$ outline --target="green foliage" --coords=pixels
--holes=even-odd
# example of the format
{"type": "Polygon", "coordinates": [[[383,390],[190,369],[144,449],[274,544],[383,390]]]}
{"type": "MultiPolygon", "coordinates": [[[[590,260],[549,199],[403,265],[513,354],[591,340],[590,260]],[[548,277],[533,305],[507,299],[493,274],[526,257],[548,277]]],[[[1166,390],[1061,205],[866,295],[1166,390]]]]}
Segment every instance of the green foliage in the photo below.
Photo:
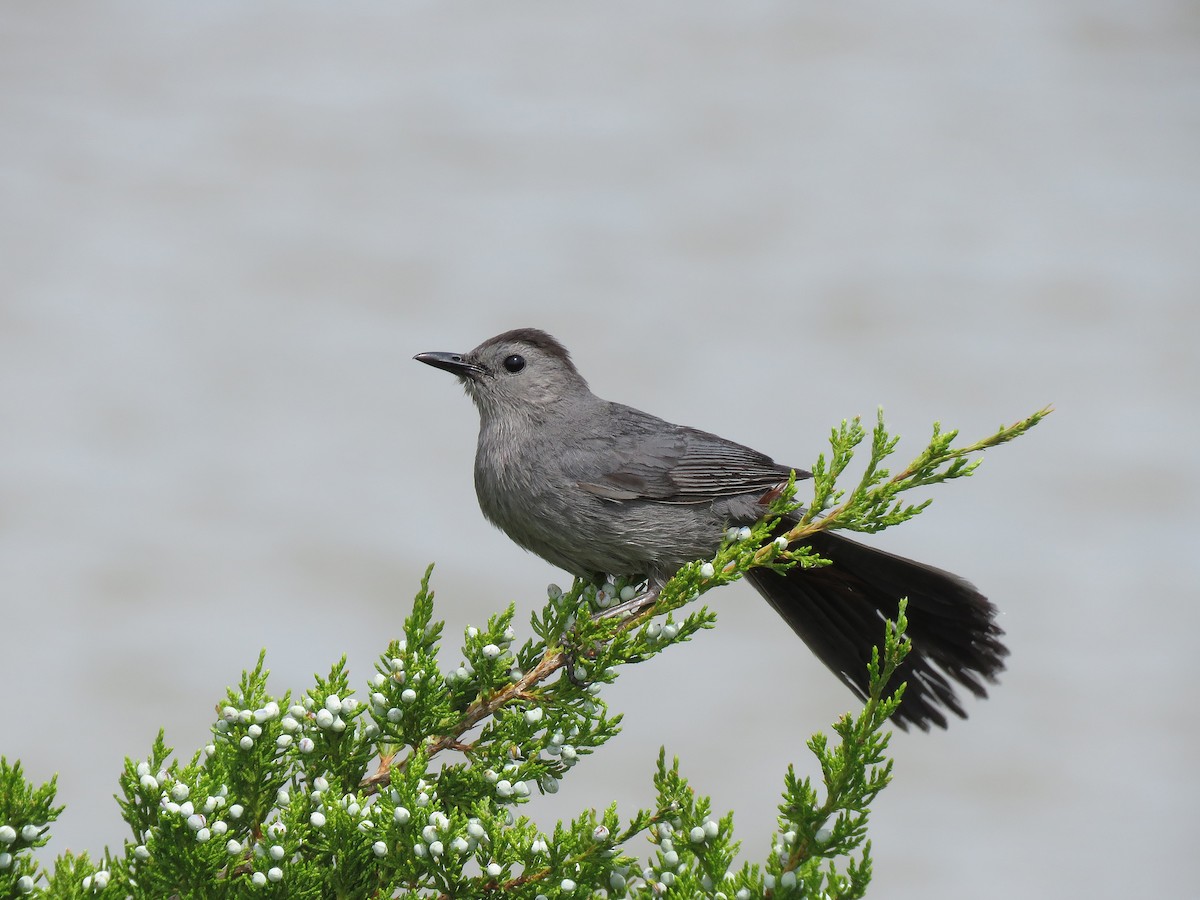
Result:
{"type": "Polygon", "coordinates": [[[119,779],[118,803],[131,834],[122,847],[98,860],[64,854],[48,878],[31,858],[57,815],[54,781],[35,790],[15,766],[0,759],[0,899],[37,892],[46,897],[220,898],[559,897],[861,897],[871,877],[868,807],[892,776],[886,725],[904,690],[884,697],[882,688],[907,651],[903,604],[870,665],[870,692],[863,709],[836,722],[833,741],[818,733],[808,742],[820,773],[819,786],[792,768],[786,775],[776,837],[764,863],[737,865],[732,815],[717,815],[660,750],[652,805],[623,819],[616,808],[585,811],[546,830],[519,812],[534,791],[552,795],[577,765],[619,732],[620,716],[610,712],[601,694],[626,665],[645,662],[715,624],[712,612],[693,603],[700,595],[755,568],[823,564],[795,540],[826,527],[873,531],[906,521],[929,503],[902,504],[899,493],[970,474],[978,463],[964,457],[1028,431],[1047,410],[960,451],[937,427],[927,449],[896,477],[880,464],[897,446],[878,420],[865,473],[849,492],[835,486],[865,434],[857,420],[833,430],[831,455],[814,467],[814,497],[797,527],[777,537],[779,518],[796,509],[794,478],[781,490],[764,521],[732,532],[713,559],[687,565],[655,595],[622,580],[550,589],[547,604],[531,616],[531,635],[519,645],[512,606],[464,634],[459,664],[439,665],[443,631],[426,571],[401,638],[390,642],[358,695],[343,659],[298,698],[270,691],[264,655],[219,705],[210,743],[185,762],[175,759],[160,732],[145,759],[127,759],[119,779]]]}
{"type": "Polygon", "coordinates": [[[934,423],[932,436],[925,450],[894,477],[881,463],[894,452],[899,439],[886,431],[882,409],[878,410],[877,423],[872,433],[871,454],[865,470],[858,483],[848,492],[838,488],[837,483],[866,434],[859,418],[844,422],[830,434],[831,454],[828,460],[821,454],[813,470],[814,496],[808,510],[790,536],[791,541],[815,530],[834,527],[866,532],[876,532],[911,519],[930,505],[929,498],[917,504],[907,504],[897,498],[902,492],[972,475],[982,460],[970,457],[985,450],[1013,440],[1034,427],[1053,410],[1047,407],[1010,426],[1001,426],[995,434],[962,448],[952,447],[958,431],[942,432],[940,423],[934,423]]]}
{"type": "Polygon", "coordinates": [[[43,876],[31,852],[49,841],[49,824],[59,816],[65,807],[53,805],[56,797],[56,777],[49,782],[36,788],[25,779],[19,760],[10,765],[6,758],[0,756],[0,897],[18,896],[23,893],[28,893],[43,876]]]}
{"type": "Polygon", "coordinates": [[[882,658],[877,647],[869,664],[871,690],[863,710],[857,716],[845,715],[833,727],[840,740],[833,748],[823,734],[815,734],[807,744],[820,765],[824,791],[823,800],[809,778],[799,778],[790,766],[785,781],[785,801],[780,807],[780,836],[768,871],[779,877],[780,897],[797,884],[800,896],[862,897],[871,876],[870,845],[866,839],[869,805],[892,778],[892,762],[885,754],[891,735],[885,728],[888,718],[902,700],[903,686],[888,697],[881,696],[882,689],[910,648],[904,633],[907,626],[906,601],[901,600],[897,620],[887,623],[882,658]],[[844,875],[835,867],[838,858],[849,860],[844,875]],[[861,857],[854,856],[861,846],[861,857]]]}

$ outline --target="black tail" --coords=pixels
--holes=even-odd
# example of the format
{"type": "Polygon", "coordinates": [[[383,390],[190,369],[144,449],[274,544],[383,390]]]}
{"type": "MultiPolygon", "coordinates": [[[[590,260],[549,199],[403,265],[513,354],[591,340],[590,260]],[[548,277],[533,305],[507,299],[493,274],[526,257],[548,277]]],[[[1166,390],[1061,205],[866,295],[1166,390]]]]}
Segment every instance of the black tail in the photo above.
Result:
{"type": "Polygon", "coordinates": [[[812,651],[860,697],[865,697],[868,686],[867,666],[873,647],[883,645],[885,618],[896,618],[899,598],[907,597],[908,634],[913,648],[892,679],[888,691],[907,681],[904,698],[893,719],[902,729],[913,723],[925,731],[932,725],[947,727],[946,710],[963,718],[967,717],[954,690],[954,681],[980,698],[986,696],[984,681],[994,683],[1008,651],[999,639],[1003,632],[995,622],[996,608],[968,582],[943,570],[871,548],[824,531],[806,539],[821,557],[831,560],[831,566],[806,569],[794,568],[784,575],[763,569],[752,569],[746,576],[812,651]]]}

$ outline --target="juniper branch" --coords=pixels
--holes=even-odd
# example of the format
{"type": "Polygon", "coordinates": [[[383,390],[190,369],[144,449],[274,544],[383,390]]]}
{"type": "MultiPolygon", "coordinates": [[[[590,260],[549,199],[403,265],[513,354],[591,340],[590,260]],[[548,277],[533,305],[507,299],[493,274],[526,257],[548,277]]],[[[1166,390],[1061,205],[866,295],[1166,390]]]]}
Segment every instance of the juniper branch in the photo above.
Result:
{"type": "MultiPolygon", "coordinates": [[[[448,749],[464,749],[459,740],[464,734],[508,704],[529,694],[532,689],[546,680],[567,663],[567,655],[562,649],[553,647],[547,649],[540,662],[517,681],[495,693],[472,702],[463,715],[444,733],[431,738],[423,750],[423,757],[428,759],[448,749]]],[[[391,781],[391,758],[386,758],[376,772],[364,778],[359,787],[367,794],[375,793],[391,781]]]]}
{"type": "Polygon", "coordinates": [[[853,451],[864,440],[865,432],[857,418],[833,431],[831,438],[831,461],[827,464],[823,453],[813,469],[814,491],[812,502],[796,525],[785,536],[790,544],[816,532],[839,528],[858,531],[875,532],[911,519],[927,508],[932,500],[906,505],[897,498],[900,494],[917,488],[971,475],[982,461],[969,457],[1014,439],[1027,432],[1054,410],[1048,406],[1009,426],[1002,426],[992,435],[965,447],[955,448],[952,443],[959,433],[956,429],[944,433],[936,422],[928,446],[898,474],[892,475],[880,463],[894,451],[898,439],[889,435],[885,427],[881,408],[874,428],[870,460],[860,480],[848,496],[834,489],[837,477],[843,472],[853,451]]]}

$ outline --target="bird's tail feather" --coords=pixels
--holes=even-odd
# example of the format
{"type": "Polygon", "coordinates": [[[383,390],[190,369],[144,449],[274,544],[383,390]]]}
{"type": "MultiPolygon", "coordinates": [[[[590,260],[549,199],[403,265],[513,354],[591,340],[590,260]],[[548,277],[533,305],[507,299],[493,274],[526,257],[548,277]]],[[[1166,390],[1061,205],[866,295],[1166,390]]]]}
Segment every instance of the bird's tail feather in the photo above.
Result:
{"type": "Polygon", "coordinates": [[[858,695],[865,698],[868,687],[867,665],[874,647],[883,645],[885,618],[895,619],[900,598],[907,597],[908,636],[913,648],[892,678],[888,691],[907,681],[905,696],[893,719],[903,729],[912,723],[927,731],[931,725],[947,727],[946,711],[967,717],[954,688],[956,684],[981,697],[986,696],[985,682],[994,683],[1008,651],[999,639],[1003,632],[995,622],[996,609],[972,584],[948,572],[860,544],[824,531],[805,540],[832,565],[777,573],[763,568],[749,571],[747,578],[820,659],[858,695]]]}

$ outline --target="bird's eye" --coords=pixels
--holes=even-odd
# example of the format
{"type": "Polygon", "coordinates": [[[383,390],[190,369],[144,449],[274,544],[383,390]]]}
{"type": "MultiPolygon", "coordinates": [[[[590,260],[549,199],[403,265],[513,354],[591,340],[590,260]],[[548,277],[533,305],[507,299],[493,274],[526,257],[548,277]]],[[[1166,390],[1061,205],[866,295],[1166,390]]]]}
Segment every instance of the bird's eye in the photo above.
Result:
{"type": "Polygon", "coordinates": [[[516,354],[508,356],[503,363],[506,370],[511,373],[516,373],[522,370],[525,366],[525,360],[523,356],[516,354]]]}

